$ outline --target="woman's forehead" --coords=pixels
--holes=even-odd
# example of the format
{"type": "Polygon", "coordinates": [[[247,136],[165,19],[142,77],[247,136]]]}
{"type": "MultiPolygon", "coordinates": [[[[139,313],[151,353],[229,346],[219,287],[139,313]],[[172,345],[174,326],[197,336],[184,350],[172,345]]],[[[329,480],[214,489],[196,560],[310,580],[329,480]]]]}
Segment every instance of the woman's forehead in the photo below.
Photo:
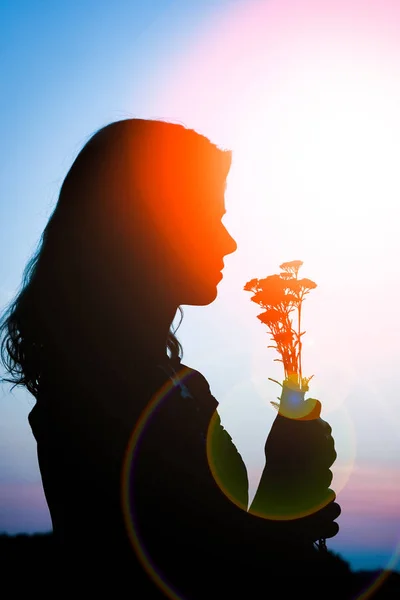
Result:
{"type": "Polygon", "coordinates": [[[221,219],[226,210],[225,205],[225,193],[226,185],[225,180],[211,180],[206,174],[203,176],[199,176],[190,180],[184,177],[172,178],[174,177],[166,178],[153,182],[151,193],[145,195],[149,208],[159,210],[167,217],[168,213],[172,214],[193,214],[194,216],[202,214],[214,215],[221,219]]]}
{"type": "Polygon", "coordinates": [[[185,203],[189,210],[194,210],[194,212],[200,211],[205,214],[214,215],[219,218],[222,218],[226,211],[225,204],[225,184],[215,185],[199,185],[191,195],[190,191],[185,198],[185,203]]]}

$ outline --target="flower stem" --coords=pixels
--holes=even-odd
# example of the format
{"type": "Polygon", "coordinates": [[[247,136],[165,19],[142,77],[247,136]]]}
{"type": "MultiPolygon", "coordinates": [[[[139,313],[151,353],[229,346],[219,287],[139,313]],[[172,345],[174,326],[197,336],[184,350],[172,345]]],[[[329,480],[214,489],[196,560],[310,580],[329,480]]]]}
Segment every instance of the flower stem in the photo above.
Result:
{"type": "Polygon", "coordinates": [[[301,353],[302,349],[301,334],[300,336],[301,330],[301,308],[302,300],[301,298],[298,307],[298,360],[299,378],[299,382],[300,390],[302,387],[302,372],[301,353]]]}

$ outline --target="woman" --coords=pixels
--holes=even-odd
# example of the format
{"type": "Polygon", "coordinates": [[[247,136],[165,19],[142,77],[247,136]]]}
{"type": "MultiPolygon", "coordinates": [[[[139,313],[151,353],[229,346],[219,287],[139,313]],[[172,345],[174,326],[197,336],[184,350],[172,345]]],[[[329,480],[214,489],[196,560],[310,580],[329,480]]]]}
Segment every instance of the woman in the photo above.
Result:
{"type": "Polygon", "coordinates": [[[246,598],[278,577],[282,591],[303,586],[310,597],[315,579],[330,561],[315,549],[315,541],[336,535],[340,509],[329,486],[332,478],[330,468],[336,457],[329,426],[319,418],[300,423],[278,414],[266,445],[267,459],[254,512],[248,509],[247,471],[228,433],[220,425],[216,402],[203,375],[181,363],[182,349],[171,327],[180,305],[209,305],[217,296],[217,283],[222,279],[223,259],[237,247],[221,220],[225,212],[224,193],[232,156],[199,134],[178,124],[129,118],[103,127],[89,140],[75,160],[62,185],[57,205],[44,231],[38,251],[26,268],[23,287],[3,319],[3,360],[14,384],[25,386],[37,399],[29,419],[37,443],[39,464],[58,549],[56,585],[84,586],[89,590],[136,593],[139,598],[246,598]],[[295,519],[283,521],[274,519],[282,502],[295,519]]]}

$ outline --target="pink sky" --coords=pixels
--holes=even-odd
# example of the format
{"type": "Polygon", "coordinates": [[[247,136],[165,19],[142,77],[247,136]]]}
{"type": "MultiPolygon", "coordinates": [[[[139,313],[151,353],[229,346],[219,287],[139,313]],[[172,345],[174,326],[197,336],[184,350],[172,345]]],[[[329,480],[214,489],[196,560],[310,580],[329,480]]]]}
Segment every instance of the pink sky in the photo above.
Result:
{"type": "Polygon", "coordinates": [[[27,483],[20,482],[16,483],[0,483],[0,517],[1,525],[7,524],[7,534],[45,532],[51,530],[51,523],[47,506],[41,482],[31,482],[27,483]]]}
{"type": "MultiPolygon", "coordinates": [[[[353,551],[391,552],[395,553],[400,542],[400,479],[399,470],[378,465],[371,466],[361,465],[354,468],[346,486],[339,494],[337,500],[342,508],[342,514],[339,518],[340,532],[336,538],[329,541],[329,547],[334,550],[338,548],[353,551]]],[[[0,484],[0,513],[2,522],[7,522],[9,533],[48,531],[51,527],[50,520],[41,485],[39,482],[26,483],[0,484]]],[[[257,479],[257,473],[249,472],[249,480],[257,479]]]]}

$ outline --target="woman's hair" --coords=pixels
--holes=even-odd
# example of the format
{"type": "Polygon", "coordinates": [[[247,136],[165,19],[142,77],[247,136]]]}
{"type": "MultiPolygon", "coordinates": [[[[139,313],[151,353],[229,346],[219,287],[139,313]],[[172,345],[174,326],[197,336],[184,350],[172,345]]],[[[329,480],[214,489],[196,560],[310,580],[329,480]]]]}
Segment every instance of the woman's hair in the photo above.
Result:
{"type": "MultiPolygon", "coordinates": [[[[92,331],[104,330],[108,324],[106,302],[112,302],[111,290],[128,291],[133,313],[144,305],[140,297],[154,292],[154,288],[147,290],[146,281],[157,269],[157,262],[165,251],[165,242],[154,224],[154,211],[171,220],[175,214],[172,205],[190,204],[190,193],[196,177],[212,182],[225,180],[230,168],[231,153],[219,148],[202,135],[179,124],[141,119],[127,119],[109,124],[95,133],[79,153],[64,180],[56,206],[41,236],[37,249],[26,265],[19,290],[14,298],[5,309],[0,321],[0,358],[9,376],[1,378],[5,382],[25,386],[34,396],[38,392],[42,373],[63,347],[63,337],[67,336],[78,347],[84,347],[84,325],[92,321],[92,331]],[[105,299],[103,308],[100,299],[105,299]]],[[[181,317],[178,326],[170,328],[166,349],[173,360],[182,356],[182,347],[175,334],[184,316],[180,306],[181,317]]],[[[135,340],[140,345],[144,340],[135,340]]]]}

